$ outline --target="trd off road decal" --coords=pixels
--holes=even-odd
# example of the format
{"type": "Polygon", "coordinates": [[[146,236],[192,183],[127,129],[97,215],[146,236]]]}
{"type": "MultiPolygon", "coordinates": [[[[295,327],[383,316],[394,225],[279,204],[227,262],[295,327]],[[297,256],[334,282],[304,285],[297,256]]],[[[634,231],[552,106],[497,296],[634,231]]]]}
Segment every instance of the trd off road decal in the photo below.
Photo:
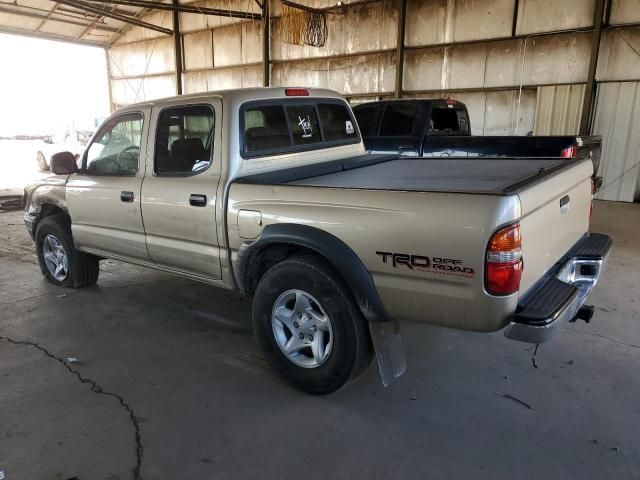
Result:
{"type": "Polygon", "coordinates": [[[439,257],[430,257],[418,255],[377,251],[376,254],[380,256],[384,264],[390,264],[395,268],[406,268],[413,270],[425,271],[438,274],[450,275],[468,277],[475,277],[475,269],[465,266],[462,260],[439,257]]]}

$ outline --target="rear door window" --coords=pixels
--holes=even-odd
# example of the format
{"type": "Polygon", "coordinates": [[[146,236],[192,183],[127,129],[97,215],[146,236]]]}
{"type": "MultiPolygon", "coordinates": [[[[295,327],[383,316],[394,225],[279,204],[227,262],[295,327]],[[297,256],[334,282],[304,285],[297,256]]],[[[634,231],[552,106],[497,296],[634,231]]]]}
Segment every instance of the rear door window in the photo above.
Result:
{"type": "Polygon", "coordinates": [[[194,105],[190,106],[169,108],[162,111],[159,116],[156,135],[154,170],[157,175],[182,175],[195,174],[207,169],[211,163],[214,133],[214,111],[209,105],[194,105]]]}
{"type": "Polygon", "coordinates": [[[413,131],[414,124],[417,117],[417,105],[408,103],[406,104],[388,104],[384,112],[380,129],[380,136],[411,136],[413,131]]]}

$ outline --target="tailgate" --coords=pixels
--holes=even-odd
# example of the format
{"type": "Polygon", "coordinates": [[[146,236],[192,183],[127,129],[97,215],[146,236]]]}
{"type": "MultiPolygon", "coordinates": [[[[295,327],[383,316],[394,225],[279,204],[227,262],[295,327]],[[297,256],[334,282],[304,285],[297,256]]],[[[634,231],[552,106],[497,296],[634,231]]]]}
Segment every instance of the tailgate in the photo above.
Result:
{"type": "Polygon", "coordinates": [[[592,195],[591,190],[591,176],[594,170],[591,161],[587,159],[580,162],[518,192],[522,209],[521,216],[522,252],[524,264],[520,292],[524,293],[538,280],[588,231],[592,195]]]}

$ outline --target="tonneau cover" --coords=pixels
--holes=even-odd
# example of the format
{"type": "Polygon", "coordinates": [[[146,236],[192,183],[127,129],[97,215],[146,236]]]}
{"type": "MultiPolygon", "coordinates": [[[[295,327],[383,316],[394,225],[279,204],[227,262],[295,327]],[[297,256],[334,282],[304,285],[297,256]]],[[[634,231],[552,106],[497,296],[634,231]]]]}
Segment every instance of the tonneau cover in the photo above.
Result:
{"type": "Polygon", "coordinates": [[[462,192],[467,193],[479,193],[502,194],[554,171],[569,163],[565,158],[541,159],[537,158],[459,159],[452,158],[438,159],[415,158],[409,159],[400,158],[353,169],[289,181],[285,183],[295,185],[385,190],[462,192]]]}

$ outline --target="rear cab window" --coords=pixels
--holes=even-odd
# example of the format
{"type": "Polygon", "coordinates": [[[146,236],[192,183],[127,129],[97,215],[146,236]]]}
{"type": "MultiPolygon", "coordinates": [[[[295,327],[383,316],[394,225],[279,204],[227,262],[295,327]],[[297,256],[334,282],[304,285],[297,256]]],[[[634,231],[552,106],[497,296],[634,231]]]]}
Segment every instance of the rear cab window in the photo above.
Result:
{"type": "Polygon", "coordinates": [[[432,105],[430,114],[429,123],[427,127],[430,135],[468,135],[470,130],[467,111],[462,105],[455,103],[439,102],[432,105]]]}
{"type": "Polygon", "coordinates": [[[243,157],[247,158],[326,148],[342,145],[360,143],[360,137],[355,120],[345,102],[335,99],[312,98],[246,102],[241,108],[240,125],[242,136],[241,152],[243,157]]]}

